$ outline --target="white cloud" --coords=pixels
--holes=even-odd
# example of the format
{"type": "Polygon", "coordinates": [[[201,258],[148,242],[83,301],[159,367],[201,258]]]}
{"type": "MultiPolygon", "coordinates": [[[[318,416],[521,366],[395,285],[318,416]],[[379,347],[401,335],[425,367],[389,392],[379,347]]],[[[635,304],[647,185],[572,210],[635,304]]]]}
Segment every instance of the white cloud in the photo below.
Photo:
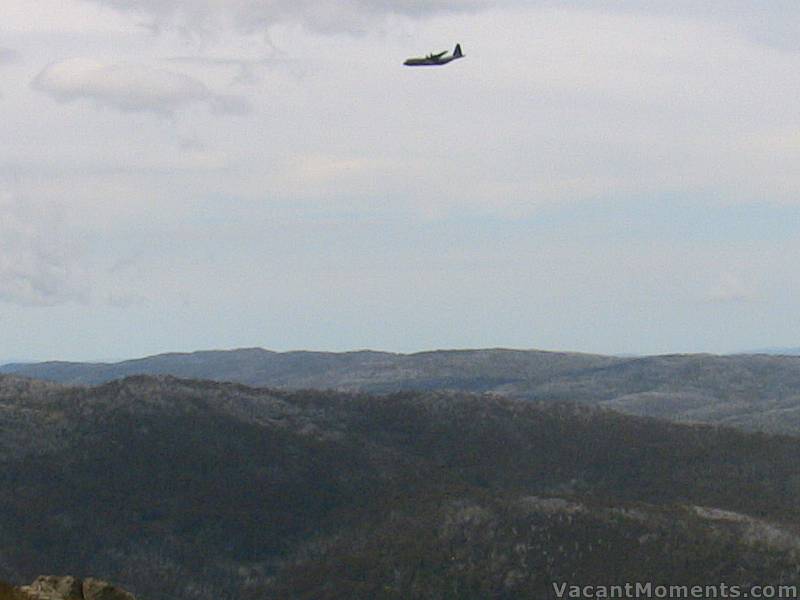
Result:
{"type": "Polygon", "coordinates": [[[29,306],[59,304],[72,301],[85,301],[87,296],[86,280],[78,266],[79,249],[60,219],[45,207],[25,202],[11,194],[0,192],[0,301],[29,306]]]}
{"type": "Polygon", "coordinates": [[[74,58],[51,64],[39,73],[32,82],[32,87],[62,102],[68,102],[80,99],[90,99],[101,105],[125,111],[139,111],[169,114],[178,109],[195,104],[205,104],[214,114],[244,114],[250,109],[243,97],[215,93],[201,81],[180,73],[143,65],[125,64],[106,64],[88,59],[74,58]]]}

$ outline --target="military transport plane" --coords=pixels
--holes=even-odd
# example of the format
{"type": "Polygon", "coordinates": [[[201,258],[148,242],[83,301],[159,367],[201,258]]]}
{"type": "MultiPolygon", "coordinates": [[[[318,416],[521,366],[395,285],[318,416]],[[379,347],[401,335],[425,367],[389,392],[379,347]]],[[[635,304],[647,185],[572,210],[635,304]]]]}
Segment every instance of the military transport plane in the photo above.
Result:
{"type": "Polygon", "coordinates": [[[446,57],[447,51],[430,54],[423,58],[410,58],[405,61],[403,65],[410,66],[438,66],[445,65],[456,59],[463,58],[464,56],[461,49],[460,44],[456,44],[453,54],[446,57]]]}

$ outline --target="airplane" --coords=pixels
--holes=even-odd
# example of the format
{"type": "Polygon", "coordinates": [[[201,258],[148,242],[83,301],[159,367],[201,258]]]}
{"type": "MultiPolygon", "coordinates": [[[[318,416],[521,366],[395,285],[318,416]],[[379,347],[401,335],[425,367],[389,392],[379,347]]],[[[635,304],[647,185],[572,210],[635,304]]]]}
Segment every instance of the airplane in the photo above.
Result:
{"type": "Polygon", "coordinates": [[[439,53],[432,53],[423,58],[408,58],[403,64],[407,66],[440,66],[445,65],[454,60],[465,57],[464,56],[461,49],[460,44],[456,44],[454,51],[451,56],[446,56],[447,50],[439,53]]]}

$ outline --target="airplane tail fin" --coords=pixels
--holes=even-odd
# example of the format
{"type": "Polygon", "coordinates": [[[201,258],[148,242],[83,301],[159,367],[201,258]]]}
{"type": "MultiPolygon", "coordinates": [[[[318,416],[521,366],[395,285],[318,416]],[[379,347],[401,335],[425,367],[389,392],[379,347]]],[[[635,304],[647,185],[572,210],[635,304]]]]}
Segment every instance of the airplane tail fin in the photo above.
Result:
{"type": "Polygon", "coordinates": [[[453,55],[453,56],[457,58],[463,56],[462,50],[460,44],[461,43],[457,43],[454,50],[453,55]]]}

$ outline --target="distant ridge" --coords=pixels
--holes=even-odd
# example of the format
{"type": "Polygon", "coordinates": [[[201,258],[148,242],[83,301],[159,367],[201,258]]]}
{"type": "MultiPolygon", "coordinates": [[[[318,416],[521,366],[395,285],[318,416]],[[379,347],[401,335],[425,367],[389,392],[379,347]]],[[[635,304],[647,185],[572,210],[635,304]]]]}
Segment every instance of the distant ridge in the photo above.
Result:
{"type": "Polygon", "coordinates": [[[403,391],[441,391],[485,393],[537,401],[572,401],[601,406],[629,414],[664,418],[676,421],[722,424],[748,430],[800,434],[800,356],[759,354],[743,355],[682,354],[636,357],[624,357],[550,351],[498,349],[444,350],[404,354],[366,350],[338,353],[304,351],[276,352],[258,348],[165,354],[113,363],[50,362],[33,364],[11,364],[0,367],[0,373],[72,385],[96,385],[135,375],[170,375],[182,378],[230,382],[277,389],[318,389],[385,394],[403,391]]]}
{"type": "Polygon", "coordinates": [[[112,363],[49,362],[0,365],[0,372],[61,383],[95,385],[134,375],[171,375],[184,378],[239,382],[248,385],[284,388],[331,388],[354,391],[396,391],[402,389],[463,389],[465,385],[475,391],[518,380],[540,380],[581,370],[607,366],[626,359],[588,354],[506,349],[442,350],[405,354],[366,350],[336,353],[308,351],[276,352],[259,348],[200,351],[188,353],[169,353],[112,363]]]}
{"type": "Polygon", "coordinates": [[[772,355],[795,356],[800,356],[800,347],[777,347],[773,348],[766,348],[748,351],[741,354],[763,354],[772,355]]]}

